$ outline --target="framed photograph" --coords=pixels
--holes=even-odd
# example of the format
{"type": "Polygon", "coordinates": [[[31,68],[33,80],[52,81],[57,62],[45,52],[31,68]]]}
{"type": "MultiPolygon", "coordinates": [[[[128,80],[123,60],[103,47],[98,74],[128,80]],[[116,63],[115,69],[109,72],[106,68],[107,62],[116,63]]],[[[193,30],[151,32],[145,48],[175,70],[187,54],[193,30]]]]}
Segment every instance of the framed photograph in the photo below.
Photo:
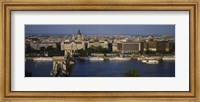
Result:
{"type": "Polygon", "coordinates": [[[29,2],[31,3],[13,2],[2,2],[3,19],[2,50],[2,55],[3,62],[2,66],[3,98],[60,98],[154,98],[174,98],[197,99],[198,89],[198,58],[197,49],[198,37],[197,20],[198,2],[191,2],[187,3],[181,2],[154,3],[126,2],[120,0],[112,4],[106,1],[82,2],[71,2],[67,1],[63,3],[59,2],[53,3],[49,3],[45,2],[41,3],[29,2]]]}

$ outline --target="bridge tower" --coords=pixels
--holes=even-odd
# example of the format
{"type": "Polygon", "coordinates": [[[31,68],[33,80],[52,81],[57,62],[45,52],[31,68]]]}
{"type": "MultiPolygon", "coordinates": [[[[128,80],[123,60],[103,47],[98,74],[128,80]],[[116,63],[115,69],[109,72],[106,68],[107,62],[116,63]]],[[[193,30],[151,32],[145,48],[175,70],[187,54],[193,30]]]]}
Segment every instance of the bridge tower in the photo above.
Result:
{"type": "Polygon", "coordinates": [[[53,59],[53,68],[50,74],[52,74],[50,75],[56,77],[60,77],[69,76],[71,74],[72,66],[74,63],[72,60],[71,62],[72,58],[70,57],[59,56],[55,56],[51,59],[53,59]]]}

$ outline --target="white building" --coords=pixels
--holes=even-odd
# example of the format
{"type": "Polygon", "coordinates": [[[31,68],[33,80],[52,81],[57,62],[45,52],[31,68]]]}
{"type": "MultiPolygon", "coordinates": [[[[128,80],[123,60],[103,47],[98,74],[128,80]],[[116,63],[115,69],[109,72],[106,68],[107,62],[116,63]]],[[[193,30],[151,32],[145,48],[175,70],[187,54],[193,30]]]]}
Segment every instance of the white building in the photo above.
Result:
{"type": "Polygon", "coordinates": [[[88,46],[88,47],[92,47],[92,46],[96,47],[101,46],[104,48],[108,48],[108,41],[101,41],[98,40],[94,41],[89,41],[88,46]]]}
{"type": "Polygon", "coordinates": [[[61,42],[61,50],[65,50],[65,54],[66,56],[68,52],[72,54],[76,52],[74,51],[81,49],[85,49],[85,45],[83,40],[84,40],[83,32],[82,34],[79,29],[78,32],[75,36],[75,34],[73,34],[72,40],[66,40],[63,42],[61,42]]]}

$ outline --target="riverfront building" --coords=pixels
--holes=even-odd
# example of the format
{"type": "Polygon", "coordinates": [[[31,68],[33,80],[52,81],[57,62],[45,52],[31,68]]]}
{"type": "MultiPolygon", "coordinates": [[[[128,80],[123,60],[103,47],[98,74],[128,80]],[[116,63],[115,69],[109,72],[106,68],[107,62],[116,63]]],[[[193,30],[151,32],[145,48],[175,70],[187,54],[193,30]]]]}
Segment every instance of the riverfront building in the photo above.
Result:
{"type": "MultiPolygon", "coordinates": [[[[141,51],[143,52],[144,51],[161,52],[173,52],[175,49],[175,45],[174,43],[170,43],[167,41],[156,41],[138,42],[128,42],[120,40],[113,40],[110,45],[110,50],[111,48],[112,52],[129,53],[133,53],[141,51]]],[[[65,52],[65,56],[68,52],[72,54],[77,50],[83,49],[84,51],[87,48],[94,47],[103,46],[101,47],[109,49],[109,42],[106,40],[100,40],[96,38],[92,39],[88,40],[90,41],[86,41],[85,42],[83,33],[79,32],[81,31],[79,29],[77,34],[73,34],[72,38],[70,39],[64,40],[66,41],[61,42],[61,50],[64,50],[65,52]]]]}
{"type": "Polygon", "coordinates": [[[137,42],[138,43],[118,43],[118,51],[122,53],[126,53],[139,52],[141,49],[141,43],[137,42]]]}
{"type": "Polygon", "coordinates": [[[103,41],[95,40],[93,41],[89,41],[88,46],[89,48],[93,46],[95,47],[102,46],[104,48],[108,48],[108,41],[103,41]]]}
{"type": "Polygon", "coordinates": [[[66,40],[65,41],[61,43],[61,50],[64,50],[65,52],[65,56],[68,52],[72,54],[73,53],[77,50],[80,49],[85,49],[84,44],[83,42],[78,42],[66,40]]]}
{"type": "Polygon", "coordinates": [[[166,41],[150,41],[148,42],[144,42],[144,51],[161,52],[171,52],[175,51],[175,43],[166,41]]]}
{"type": "Polygon", "coordinates": [[[112,52],[117,52],[118,50],[118,46],[117,45],[119,44],[115,43],[112,43],[112,52]]]}
{"type": "Polygon", "coordinates": [[[147,42],[136,42],[132,43],[134,42],[130,43],[126,42],[117,43],[117,52],[126,53],[133,53],[141,51],[141,52],[145,51],[144,52],[148,51],[155,52],[162,52],[160,53],[167,52],[174,52],[175,50],[175,44],[174,42],[164,41],[151,41],[147,42]]]}
{"type": "Polygon", "coordinates": [[[68,52],[72,54],[75,53],[76,50],[80,50],[81,49],[86,50],[84,49],[89,48],[93,46],[94,47],[102,46],[103,48],[107,48],[108,50],[108,41],[95,39],[96,40],[90,39],[92,41],[86,41],[85,42],[83,33],[79,32],[81,31],[79,29],[77,34],[73,34],[72,39],[68,39],[62,42],[61,43],[61,50],[64,50],[65,52],[65,56],[68,52]]]}
{"type": "Polygon", "coordinates": [[[58,47],[57,46],[57,44],[53,42],[51,43],[47,42],[49,43],[45,42],[31,42],[30,44],[30,48],[31,47],[36,50],[40,50],[41,47],[45,47],[46,48],[50,46],[52,46],[54,48],[58,47]]]}
{"type": "Polygon", "coordinates": [[[67,55],[68,52],[72,54],[75,53],[76,50],[81,49],[85,49],[84,38],[83,33],[80,32],[80,30],[77,31],[79,32],[75,35],[74,33],[72,39],[64,40],[66,41],[61,42],[61,50],[64,50],[65,51],[65,55],[67,55]]]}
{"type": "Polygon", "coordinates": [[[166,44],[166,52],[174,52],[175,50],[175,43],[174,42],[170,42],[166,44]]]}

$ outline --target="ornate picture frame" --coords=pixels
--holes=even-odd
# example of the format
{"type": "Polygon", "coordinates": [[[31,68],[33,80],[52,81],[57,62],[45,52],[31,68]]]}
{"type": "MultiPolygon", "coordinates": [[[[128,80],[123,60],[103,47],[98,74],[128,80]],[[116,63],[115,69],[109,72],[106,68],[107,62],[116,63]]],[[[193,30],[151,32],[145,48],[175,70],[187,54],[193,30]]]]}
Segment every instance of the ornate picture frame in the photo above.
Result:
{"type": "Polygon", "coordinates": [[[47,1],[45,2],[9,2],[5,1],[1,3],[2,7],[2,18],[3,23],[1,23],[3,30],[2,28],[0,39],[1,37],[1,49],[2,47],[1,54],[1,78],[3,84],[1,93],[2,95],[2,99],[12,99],[21,98],[19,99],[28,98],[164,98],[162,99],[170,98],[191,100],[197,100],[198,98],[199,89],[198,84],[199,80],[198,56],[198,51],[199,47],[197,46],[199,42],[198,41],[199,35],[198,37],[199,29],[196,27],[200,24],[198,19],[199,14],[198,11],[199,1],[189,2],[191,1],[185,2],[156,2],[155,4],[154,0],[150,3],[134,2],[130,1],[126,1],[120,0],[111,2],[101,1],[73,1],[59,2],[53,3],[47,1]],[[190,48],[189,50],[190,54],[189,82],[190,86],[189,91],[184,91],[180,92],[174,91],[175,92],[170,91],[162,92],[143,92],[139,91],[129,92],[95,92],[91,91],[85,92],[39,92],[12,92],[11,89],[11,48],[11,11],[66,11],[64,10],[77,11],[110,11],[108,10],[115,11],[172,11],[189,11],[189,21],[190,29],[189,27],[190,39],[190,48]]]}

